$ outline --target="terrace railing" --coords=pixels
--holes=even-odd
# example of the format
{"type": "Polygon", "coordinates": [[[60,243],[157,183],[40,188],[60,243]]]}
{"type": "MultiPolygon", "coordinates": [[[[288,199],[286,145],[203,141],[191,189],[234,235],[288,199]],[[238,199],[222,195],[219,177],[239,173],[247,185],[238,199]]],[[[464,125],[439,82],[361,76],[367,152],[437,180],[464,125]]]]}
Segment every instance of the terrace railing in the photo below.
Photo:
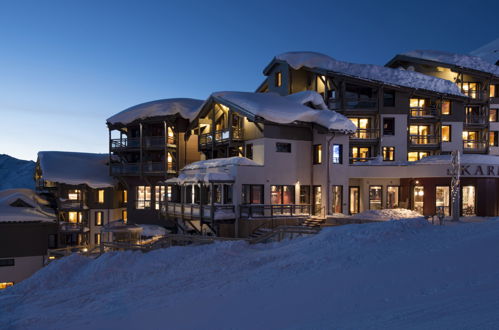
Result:
{"type": "Polygon", "coordinates": [[[379,129],[374,128],[371,128],[367,129],[357,129],[355,134],[350,138],[352,139],[365,140],[371,140],[378,139],[379,137],[379,129]]]}
{"type": "Polygon", "coordinates": [[[311,216],[311,204],[241,204],[240,207],[240,218],[263,218],[286,217],[296,217],[311,216]]]}
{"type": "Polygon", "coordinates": [[[428,106],[426,107],[411,107],[409,113],[411,118],[433,118],[439,115],[437,108],[433,106],[433,107],[428,106]]]}
{"type": "Polygon", "coordinates": [[[431,135],[411,135],[410,134],[409,139],[410,144],[415,145],[436,145],[440,143],[440,138],[439,136],[431,135]]]}
{"type": "Polygon", "coordinates": [[[463,145],[464,151],[475,152],[484,152],[488,149],[488,145],[487,141],[479,140],[463,140],[463,145]]]}

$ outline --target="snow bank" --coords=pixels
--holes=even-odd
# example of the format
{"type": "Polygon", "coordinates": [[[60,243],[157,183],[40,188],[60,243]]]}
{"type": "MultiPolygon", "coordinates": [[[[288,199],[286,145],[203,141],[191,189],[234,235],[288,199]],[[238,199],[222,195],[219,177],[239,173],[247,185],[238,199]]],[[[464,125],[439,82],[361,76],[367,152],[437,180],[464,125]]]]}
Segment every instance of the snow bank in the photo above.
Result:
{"type": "Polygon", "coordinates": [[[273,244],[248,245],[242,242],[226,242],[201,246],[177,247],[145,253],[135,252],[108,253],[94,260],[75,255],[55,261],[32,277],[0,293],[0,328],[67,329],[70,319],[71,329],[108,328],[134,329],[138,328],[213,329],[380,329],[457,329],[494,329],[499,321],[498,259],[499,221],[442,227],[429,225],[426,221],[417,219],[358,225],[348,225],[324,229],[319,235],[273,244]]]}
{"type": "Polygon", "coordinates": [[[370,210],[350,216],[355,219],[372,220],[378,220],[385,221],[407,219],[412,218],[416,218],[423,219],[423,216],[421,214],[411,210],[402,208],[395,209],[370,210]]]}
{"type": "Polygon", "coordinates": [[[295,96],[288,96],[284,97],[274,93],[225,92],[212,93],[213,98],[227,105],[231,105],[249,112],[254,115],[269,121],[281,124],[290,124],[296,122],[304,122],[315,123],[328,129],[351,133],[356,132],[356,126],[346,117],[332,110],[321,110],[313,109],[302,104],[303,100],[313,100],[317,103],[317,96],[312,92],[295,96]]]}
{"type": "Polygon", "coordinates": [[[54,212],[47,207],[48,203],[47,201],[36,194],[33,190],[27,189],[8,189],[0,191],[0,222],[54,222],[56,218],[54,212]]]}
{"type": "Polygon", "coordinates": [[[113,187],[116,181],[109,175],[108,158],[108,154],[81,153],[75,152],[42,151],[38,153],[38,158],[42,173],[42,179],[54,182],[62,183],[70,185],[76,185],[85,184],[92,188],[100,188],[113,187]]]}
{"type": "Polygon", "coordinates": [[[276,59],[287,63],[296,70],[305,67],[312,69],[320,69],[362,79],[379,82],[386,84],[438,92],[439,93],[464,96],[455,84],[446,80],[426,75],[416,72],[390,68],[381,66],[366,64],[358,64],[340,61],[334,59],[324,54],[313,52],[288,52],[276,56],[276,59]]]}
{"type": "Polygon", "coordinates": [[[480,71],[492,74],[499,77],[499,67],[486,61],[480,57],[467,55],[458,54],[440,51],[432,50],[416,50],[401,54],[406,56],[423,59],[431,61],[440,62],[458,66],[459,67],[480,71]]]}
{"type": "Polygon", "coordinates": [[[163,227],[157,225],[145,224],[139,224],[138,226],[142,228],[141,236],[150,237],[161,236],[165,236],[169,231],[163,227]]]}
{"type": "Polygon", "coordinates": [[[196,117],[201,105],[203,104],[203,101],[195,99],[185,98],[175,98],[171,99],[163,99],[140,104],[129,108],[107,119],[107,122],[111,124],[121,124],[126,125],[138,120],[148,118],[167,116],[178,114],[182,117],[186,119],[192,120],[196,117]]]}
{"type": "Polygon", "coordinates": [[[206,160],[194,162],[185,166],[182,171],[188,170],[192,170],[212,168],[218,167],[229,166],[261,166],[261,165],[250,159],[243,157],[229,157],[227,158],[222,158],[206,160]]]}
{"type": "Polygon", "coordinates": [[[470,55],[475,56],[477,56],[490,63],[496,65],[499,61],[499,38],[495,40],[471,52],[470,51],[470,55]]]}

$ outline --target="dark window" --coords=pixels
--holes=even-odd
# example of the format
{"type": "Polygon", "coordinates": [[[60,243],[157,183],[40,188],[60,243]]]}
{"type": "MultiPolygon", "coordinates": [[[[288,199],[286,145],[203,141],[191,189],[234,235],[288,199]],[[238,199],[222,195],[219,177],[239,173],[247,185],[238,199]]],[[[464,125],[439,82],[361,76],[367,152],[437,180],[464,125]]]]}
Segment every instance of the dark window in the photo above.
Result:
{"type": "Polygon", "coordinates": [[[383,135],[394,135],[395,133],[395,119],[393,118],[383,118],[383,135]]]}
{"type": "Polygon", "coordinates": [[[251,159],[253,159],[253,144],[247,144],[246,147],[246,158],[251,159]]]}
{"type": "Polygon", "coordinates": [[[15,259],[0,259],[0,267],[9,266],[15,266],[15,259]]]}
{"type": "Polygon", "coordinates": [[[333,144],[332,151],[332,163],[337,164],[341,164],[343,163],[342,159],[343,151],[343,145],[339,144],[333,144]]]}
{"type": "Polygon", "coordinates": [[[395,149],[394,147],[383,147],[383,151],[382,149],[383,155],[383,160],[386,161],[394,161],[394,157],[395,149]]]}
{"type": "Polygon", "coordinates": [[[310,204],[310,186],[306,185],[301,185],[300,188],[300,204],[310,204]]]}
{"type": "Polygon", "coordinates": [[[52,234],[48,235],[48,247],[49,249],[53,249],[56,248],[56,235],[52,234]]]}
{"type": "Polygon", "coordinates": [[[192,195],[192,185],[188,185],[184,187],[185,191],[185,203],[187,204],[191,204],[193,202],[192,195]]]}
{"type": "Polygon", "coordinates": [[[232,204],[233,200],[232,198],[233,196],[233,186],[228,184],[224,184],[223,186],[224,192],[224,204],[232,204]]]}
{"type": "Polygon", "coordinates": [[[283,143],[277,142],[276,145],[276,152],[280,152],[291,153],[291,143],[283,143]]]}
{"type": "Polygon", "coordinates": [[[104,212],[102,211],[96,211],[95,214],[95,225],[98,226],[102,226],[103,224],[103,218],[104,212]]]}
{"type": "Polygon", "coordinates": [[[321,164],[322,162],[322,145],[320,144],[316,145],[313,145],[313,164],[321,164]]]}
{"type": "Polygon", "coordinates": [[[383,94],[383,105],[386,107],[394,107],[395,105],[395,92],[393,91],[385,91],[383,94]]]}
{"type": "Polygon", "coordinates": [[[264,202],[264,185],[251,185],[243,184],[242,191],[242,199],[244,204],[263,204],[264,202]]]}
{"type": "Polygon", "coordinates": [[[287,205],[290,204],[295,204],[295,189],[294,185],[274,185],[272,186],[271,187],[271,204],[283,204],[287,205]]]}

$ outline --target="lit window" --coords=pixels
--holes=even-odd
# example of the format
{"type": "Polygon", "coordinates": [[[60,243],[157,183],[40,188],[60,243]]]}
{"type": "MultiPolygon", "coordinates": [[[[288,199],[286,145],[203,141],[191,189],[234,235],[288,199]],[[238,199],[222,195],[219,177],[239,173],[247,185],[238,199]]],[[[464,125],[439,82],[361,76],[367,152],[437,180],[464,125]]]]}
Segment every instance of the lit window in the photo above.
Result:
{"type": "Polygon", "coordinates": [[[451,142],[451,126],[449,125],[443,125],[442,128],[442,142],[451,142]]]}
{"type": "Polygon", "coordinates": [[[429,156],[429,152],[408,152],[408,161],[412,161],[411,162],[420,160],[425,157],[429,156]]]}
{"type": "Polygon", "coordinates": [[[0,282],[0,290],[6,289],[6,288],[14,285],[14,282],[0,282]]]}
{"type": "Polygon", "coordinates": [[[100,204],[104,203],[104,190],[102,189],[100,190],[98,190],[98,203],[102,203],[100,204]]]}
{"type": "Polygon", "coordinates": [[[168,136],[167,139],[167,143],[170,144],[175,144],[175,135],[173,129],[170,127],[168,127],[167,132],[168,136]]]}
{"type": "Polygon", "coordinates": [[[68,199],[71,200],[81,200],[81,190],[75,189],[71,190],[68,190],[68,199]]]}
{"type": "Polygon", "coordinates": [[[276,145],[276,152],[280,152],[291,153],[291,143],[281,143],[277,142],[276,145]]]}
{"type": "Polygon", "coordinates": [[[160,209],[160,205],[163,200],[164,200],[165,192],[165,186],[155,186],[155,209],[158,210],[160,209]]]}
{"type": "Polygon", "coordinates": [[[461,89],[463,93],[464,94],[471,98],[475,98],[474,99],[478,98],[478,96],[479,84],[475,82],[462,82],[461,85],[461,89]]]}
{"type": "Polygon", "coordinates": [[[100,233],[96,233],[94,236],[94,239],[95,245],[99,245],[101,242],[101,235],[100,233]]]}
{"type": "Polygon", "coordinates": [[[369,160],[370,151],[369,147],[352,147],[350,148],[351,152],[351,161],[354,162],[363,162],[369,160]]]}
{"type": "Polygon", "coordinates": [[[127,221],[127,212],[126,210],[122,210],[122,219],[124,222],[125,224],[127,221]]]}
{"type": "Polygon", "coordinates": [[[173,156],[171,152],[168,152],[167,157],[167,168],[168,172],[176,171],[175,170],[175,166],[173,160],[173,156]]]}
{"type": "Polygon", "coordinates": [[[123,190],[123,196],[122,194],[123,199],[123,203],[127,203],[128,199],[128,192],[127,190],[123,190]]]}
{"type": "Polygon", "coordinates": [[[102,211],[99,211],[95,212],[95,225],[98,226],[102,226],[103,222],[103,213],[102,211]]]}
{"type": "Polygon", "coordinates": [[[339,144],[334,144],[332,150],[332,163],[335,164],[342,164],[343,145],[339,144]]]}
{"type": "Polygon", "coordinates": [[[394,159],[395,147],[388,147],[384,146],[382,151],[383,153],[383,160],[386,161],[394,161],[394,159]]]}
{"type": "Polygon", "coordinates": [[[490,109],[489,117],[489,121],[492,122],[497,122],[498,120],[498,115],[497,117],[498,111],[498,109],[490,109]]]}
{"type": "Polygon", "coordinates": [[[136,201],[136,208],[139,209],[147,209],[151,207],[151,187],[149,186],[137,186],[136,201]]]}
{"type": "Polygon", "coordinates": [[[313,164],[321,164],[322,162],[322,145],[320,144],[313,146],[313,164]]]}
{"type": "Polygon", "coordinates": [[[489,134],[489,145],[495,147],[499,146],[498,145],[498,132],[494,131],[490,131],[489,134]]]}
{"type": "Polygon", "coordinates": [[[275,75],[275,86],[277,87],[281,87],[282,85],[282,73],[280,72],[276,72],[275,75]]]}
{"type": "Polygon", "coordinates": [[[496,85],[492,85],[491,83],[489,93],[489,97],[496,97],[496,85]]]}
{"type": "Polygon", "coordinates": [[[441,111],[442,115],[450,115],[451,113],[451,102],[449,100],[445,100],[443,101],[442,102],[442,106],[441,111]]]}
{"type": "Polygon", "coordinates": [[[81,212],[71,211],[69,212],[68,213],[68,222],[73,223],[81,223],[82,221],[82,214],[81,212]]]}

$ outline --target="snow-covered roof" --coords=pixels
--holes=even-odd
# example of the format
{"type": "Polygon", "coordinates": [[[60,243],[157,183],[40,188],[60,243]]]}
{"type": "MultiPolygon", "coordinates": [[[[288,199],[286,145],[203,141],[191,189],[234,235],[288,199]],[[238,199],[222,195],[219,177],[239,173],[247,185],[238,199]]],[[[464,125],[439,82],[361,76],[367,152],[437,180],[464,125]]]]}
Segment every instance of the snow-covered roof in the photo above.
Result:
{"type": "Polygon", "coordinates": [[[212,168],[218,167],[229,166],[261,166],[261,165],[250,159],[243,157],[230,157],[226,158],[222,158],[206,160],[194,162],[190,164],[185,166],[182,171],[188,170],[192,170],[212,168]]]}
{"type": "Polygon", "coordinates": [[[121,124],[126,125],[138,120],[149,118],[173,115],[177,114],[186,119],[191,120],[195,118],[203,101],[189,98],[174,98],[170,99],[163,99],[140,104],[129,108],[107,119],[107,122],[111,124],[121,124]]]}
{"type": "Polygon", "coordinates": [[[109,174],[108,161],[108,154],[85,153],[73,152],[43,151],[38,153],[38,158],[43,179],[54,182],[62,183],[70,185],[76,185],[85,184],[92,188],[100,188],[113,187],[116,182],[109,174]]]}
{"type": "Polygon", "coordinates": [[[470,51],[470,55],[477,56],[490,63],[496,65],[499,61],[499,38],[495,40],[471,52],[470,51]]]}
{"type": "Polygon", "coordinates": [[[295,70],[305,67],[312,69],[319,69],[365,80],[379,82],[385,84],[426,90],[440,93],[460,96],[464,96],[456,85],[450,81],[422,74],[417,72],[400,69],[395,69],[377,65],[352,63],[336,60],[324,54],[313,52],[288,52],[276,56],[276,59],[287,63],[295,70]]]}
{"type": "Polygon", "coordinates": [[[181,173],[178,177],[171,178],[165,181],[165,183],[172,183],[176,184],[181,185],[185,183],[200,183],[223,182],[231,182],[235,181],[233,176],[227,173],[205,173],[185,174],[181,173]]]}
{"type": "Polygon", "coordinates": [[[446,52],[433,50],[415,50],[402,54],[404,56],[422,59],[435,62],[444,63],[457,66],[463,68],[489,73],[499,77],[499,66],[492,64],[477,56],[473,56],[446,52]]]}
{"type": "Polygon", "coordinates": [[[46,207],[48,202],[36,194],[33,190],[27,189],[9,189],[0,191],[0,222],[53,222],[56,220],[54,212],[46,207]]]}
{"type": "MultiPolygon", "coordinates": [[[[299,93],[299,95],[284,96],[274,93],[229,92],[218,92],[211,95],[214,99],[222,103],[233,106],[235,110],[240,109],[256,117],[260,117],[269,121],[281,124],[290,124],[296,122],[304,122],[315,123],[328,129],[340,131],[348,133],[355,132],[356,126],[346,117],[334,111],[330,110],[313,109],[302,104],[302,102],[319,102],[320,95],[315,92],[299,93]]],[[[319,107],[326,109],[325,104],[319,107]]]]}

